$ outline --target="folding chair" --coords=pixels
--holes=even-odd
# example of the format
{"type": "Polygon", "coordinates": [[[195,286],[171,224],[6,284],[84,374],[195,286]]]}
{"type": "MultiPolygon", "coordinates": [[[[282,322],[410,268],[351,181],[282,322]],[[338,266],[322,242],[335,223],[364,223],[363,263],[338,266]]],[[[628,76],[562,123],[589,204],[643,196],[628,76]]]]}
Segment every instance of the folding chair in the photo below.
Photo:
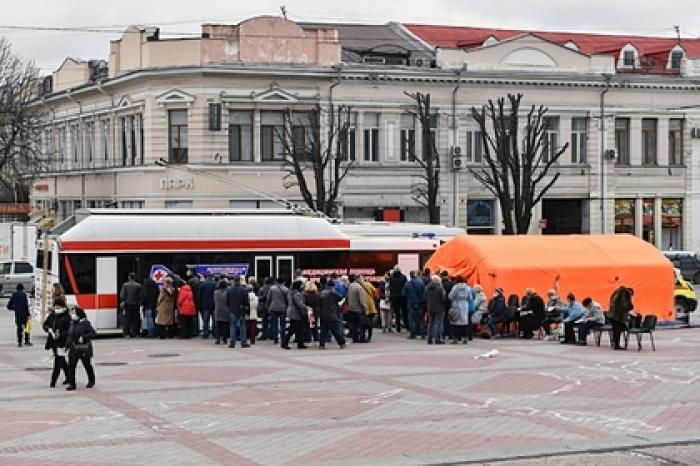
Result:
{"type": "Polygon", "coordinates": [[[657,321],[657,317],[653,315],[646,315],[640,327],[636,328],[630,328],[628,331],[628,338],[629,334],[633,334],[637,336],[638,351],[641,351],[642,347],[642,340],[643,334],[648,333],[649,335],[653,350],[655,352],[655,344],[654,340],[653,335],[657,321]]]}

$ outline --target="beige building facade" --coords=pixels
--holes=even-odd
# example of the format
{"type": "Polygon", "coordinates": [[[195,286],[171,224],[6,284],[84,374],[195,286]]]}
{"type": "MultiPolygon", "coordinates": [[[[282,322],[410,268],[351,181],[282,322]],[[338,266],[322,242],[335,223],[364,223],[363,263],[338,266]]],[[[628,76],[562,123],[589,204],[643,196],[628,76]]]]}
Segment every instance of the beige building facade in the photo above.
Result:
{"type": "Polygon", "coordinates": [[[78,207],[262,208],[276,206],[275,198],[301,203],[298,191],[284,188],[280,143],[276,138],[286,109],[301,113],[315,106],[347,105],[351,107],[351,135],[347,152],[354,165],[342,188],[341,213],[345,218],[401,218],[408,221],[427,221],[427,212],[412,198],[411,189],[421,172],[405,151],[408,140],[420,147],[420,128],[405,110],[412,103],[404,93],[429,92],[438,117],[434,131],[441,157],[440,200],[442,223],[460,225],[475,234],[499,234],[502,220],[494,197],[472,177],[468,168],[484,167],[477,126],[471,116],[471,108],[510,93],[523,93],[523,113],[531,104],[549,107],[551,148],[571,143],[555,168],[561,178],[537,208],[531,233],[633,233],[664,249],[700,249],[700,86],[692,71],[696,65],[691,56],[684,56],[680,74],[620,73],[615,55],[586,53],[528,34],[467,50],[436,46],[405,27],[405,40],[424,54],[434,54],[430,67],[408,57],[403,64],[386,64],[401,54],[371,49],[361,63],[345,61],[347,32],[337,25],[299,25],[281,18],[261,17],[234,26],[204,25],[199,39],[161,39],[155,29],[131,28],[111,46],[107,77],[90,81],[90,66],[71,58],[53,76],[54,88],[41,99],[52,116],[45,127],[43,146],[51,169],[32,184],[33,209],[65,220],[78,207]]]}

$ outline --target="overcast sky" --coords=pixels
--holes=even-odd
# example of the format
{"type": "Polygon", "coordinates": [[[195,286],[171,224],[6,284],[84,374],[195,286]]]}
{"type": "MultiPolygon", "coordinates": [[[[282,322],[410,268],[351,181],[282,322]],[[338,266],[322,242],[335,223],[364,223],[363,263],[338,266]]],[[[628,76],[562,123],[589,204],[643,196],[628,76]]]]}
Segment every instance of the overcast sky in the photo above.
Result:
{"type": "Polygon", "coordinates": [[[24,0],[20,2],[3,0],[1,4],[0,33],[12,43],[15,52],[24,58],[34,61],[45,73],[56,69],[66,56],[87,59],[108,57],[109,40],[120,38],[117,32],[95,32],[89,33],[69,32],[8,30],[7,26],[71,27],[110,27],[117,31],[129,24],[160,26],[164,33],[198,33],[201,22],[237,23],[248,17],[265,14],[279,14],[281,4],[286,4],[289,19],[302,20],[382,23],[390,21],[532,29],[608,32],[648,35],[673,35],[673,25],[680,25],[683,36],[700,38],[700,10],[697,0],[650,1],[628,0],[478,0],[333,0],[258,0],[252,1],[230,0],[121,0],[110,2],[79,0],[24,0]]]}

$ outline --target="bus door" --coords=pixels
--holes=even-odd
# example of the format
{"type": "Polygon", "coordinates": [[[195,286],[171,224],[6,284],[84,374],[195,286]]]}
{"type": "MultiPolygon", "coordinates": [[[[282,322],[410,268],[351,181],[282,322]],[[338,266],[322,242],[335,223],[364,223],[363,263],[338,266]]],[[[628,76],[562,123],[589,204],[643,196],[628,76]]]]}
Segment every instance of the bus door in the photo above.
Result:
{"type": "Polygon", "coordinates": [[[283,279],[285,284],[291,285],[291,281],[293,277],[294,269],[294,260],[293,256],[277,256],[276,261],[276,269],[277,273],[276,276],[283,279]]]}
{"type": "Polygon", "coordinates": [[[255,256],[255,276],[257,280],[258,284],[262,285],[263,280],[268,277],[274,278],[273,276],[272,269],[273,261],[271,256],[255,256]]]}
{"type": "Polygon", "coordinates": [[[93,317],[93,322],[96,328],[109,329],[117,328],[118,324],[117,314],[118,304],[118,292],[117,261],[117,257],[96,257],[96,286],[95,313],[93,317]]]}

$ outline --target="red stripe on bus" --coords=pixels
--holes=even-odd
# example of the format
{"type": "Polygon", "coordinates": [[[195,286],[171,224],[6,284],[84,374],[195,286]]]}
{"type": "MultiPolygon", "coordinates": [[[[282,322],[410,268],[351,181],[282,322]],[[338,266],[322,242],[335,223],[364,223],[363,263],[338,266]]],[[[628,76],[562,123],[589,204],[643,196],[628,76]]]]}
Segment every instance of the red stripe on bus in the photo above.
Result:
{"type": "Polygon", "coordinates": [[[144,240],[130,241],[66,241],[62,242],[63,251],[100,251],[104,250],[125,251],[167,251],[222,250],[264,250],[268,249],[283,250],[310,249],[327,249],[331,248],[350,249],[350,240],[342,239],[312,239],[262,240],[215,240],[193,241],[144,240]]]}
{"type": "Polygon", "coordinates": [[[77,284],[68,255],[64,256],[64,263],[68,277],[73,293],[78,294],[80,293],[77,284]]]}
{"type": "Polygon", "coordinates": [[[117,309],[118,299],[116,292],[111,294],[79,294],[75,296],[77,305],[85,309],[91,309],[100,310],[102,309],[113,310],[117,309]]]}

